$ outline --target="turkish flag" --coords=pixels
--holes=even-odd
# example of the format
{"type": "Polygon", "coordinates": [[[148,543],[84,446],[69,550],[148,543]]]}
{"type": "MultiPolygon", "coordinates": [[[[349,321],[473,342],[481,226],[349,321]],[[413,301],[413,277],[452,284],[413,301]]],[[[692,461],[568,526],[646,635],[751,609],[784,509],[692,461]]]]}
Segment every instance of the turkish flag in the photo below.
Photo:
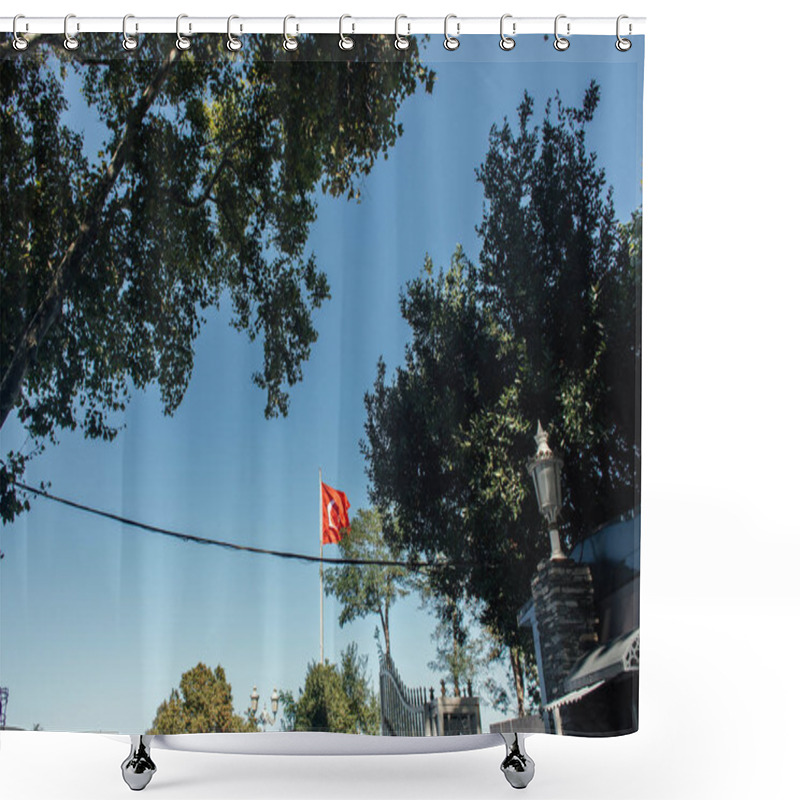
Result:
{"type": "Polygon", "coordinates": [[[348,511],[350,504],[345,493],[337,490],[321,482],[322,524],[322,544],[329,544],[338,543],[342,537],[342,533],[349,533],[350,525],[348,511]]]}

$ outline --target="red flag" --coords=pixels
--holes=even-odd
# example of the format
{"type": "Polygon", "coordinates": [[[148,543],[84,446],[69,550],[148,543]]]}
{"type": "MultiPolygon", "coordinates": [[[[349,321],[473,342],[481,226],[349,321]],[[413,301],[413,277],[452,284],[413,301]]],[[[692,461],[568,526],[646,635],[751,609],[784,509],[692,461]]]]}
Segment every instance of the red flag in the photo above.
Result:
{"type": "Polygon", "coordinates": [[[340,542],[343,533],[349,532],[350,526],[348,511],[350,504],[345,493],[337,490],[321,482],[322,524],[322,544],[331,544],[340,542]]]}

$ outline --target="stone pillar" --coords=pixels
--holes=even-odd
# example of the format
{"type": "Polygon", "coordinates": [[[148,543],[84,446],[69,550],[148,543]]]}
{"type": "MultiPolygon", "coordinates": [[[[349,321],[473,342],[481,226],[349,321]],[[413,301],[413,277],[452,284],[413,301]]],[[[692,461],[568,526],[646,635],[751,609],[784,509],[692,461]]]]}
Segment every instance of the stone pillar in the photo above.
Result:
{"type": "Polygon", "coordinates": [[[535,623],[533,627],[543,704],[554,701],[564,694],[564,681],[580,657],[598,644],[597,623],[591,574],[588,565],[578,564],[571,559],[541,561],[532,582],[532,594],[535,613],[535,623]]]}

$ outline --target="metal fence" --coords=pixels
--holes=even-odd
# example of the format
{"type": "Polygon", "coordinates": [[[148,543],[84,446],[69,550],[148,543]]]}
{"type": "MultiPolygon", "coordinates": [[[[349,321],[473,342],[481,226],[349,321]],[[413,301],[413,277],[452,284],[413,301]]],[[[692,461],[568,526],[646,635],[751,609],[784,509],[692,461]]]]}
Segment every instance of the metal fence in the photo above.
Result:
{"type": "Polygon", "coordinates": [[[383,735],[398,736],[432,736],[431,706],[433,698],[427,699],[425,687],[409,688],[403,683],[389,654],[380,654],[380,681],[381,727],[383,735]]]}

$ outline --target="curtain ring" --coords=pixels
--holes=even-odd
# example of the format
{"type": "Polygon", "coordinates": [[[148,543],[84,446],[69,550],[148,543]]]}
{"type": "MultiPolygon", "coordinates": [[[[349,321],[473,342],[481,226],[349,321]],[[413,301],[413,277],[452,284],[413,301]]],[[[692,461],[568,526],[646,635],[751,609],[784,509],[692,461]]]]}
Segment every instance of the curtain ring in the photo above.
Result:
{"type": "Polygon", "coordinates": [[[13,46],[16,51],[23,51],[28,48],[29,42],[18,32],[18,20],[27,18],[23,15],[19,14],[14,17],[12,30],[13,34],[13,46]]]}
{"type": "MultiPolygon", "coordinates": [[[[191,45],[191,40],[182,34],[180,28],[181,20],[189,17],[188,14],[179,14],[176,19],[176,47],[182,51],[188,50],[191,45]]],[[[190,29],[191,31],[191,24],[190,29]]]]}
{"type": "MultiPolygon", "coordinates": [[[[231,52],[235,52],[241,49],[242,45],[242,41],[231,31],[231,24],[233,20],[237,20],[240,18],[234,14],[228,17],[227,28],[227,34],[228,40],[226,45],[228,50],[231,52]]],[[[241,25],[240,30],[241,32],[241,25]]]]}
{"type": "Polygon", "coordinates": [[[355,43],[353,39],[343,33],[343,25],[345,19],[353,19],[350,15],[345,14],[340,17],[339,24],[339,33],[340,37],[339,44],[340,49],[344,51],[348,51],[353,49],[355,43]]]}
{"type": "MultiPolygon", "coordinates": [[[[628,15],[621,15],[617,18],[616,31],[617,40],[614,46],[621,52],[625,52],[631,49],[632,43],[630,39],[621,37],[620,32],[620,24],[622,19],[628,19],[628,15]]],[[[629,35],[631,31],[631,27],[629,23],[629,35]]]]}
{"type": "MultiPolygon", "coordinates": [[[[70,34],[68,28],[69,20],[76,18],[76,14],[67,14],[64,19],[64,48],[70,51],[76,50],[79,46],[79,42],[78,39],[70,34]]],[[[76,24],[76,30],[79,29],[76,24]]]]}
{"type": "MultiPolygon", "coordinates": [[[[127,51],[131,51],[137,48],[138,44],[138,39],[134,36],[130,36],[127,31],[127,21],[130,19],[135,19],[134,15],[128,14],[123,17],[122,32],[123,39],[122,44],[123,48],[127,51]]],[[[138,30],[138,23],[137,25],[137,32],[138,30]]]]}
{"type": "Polygon", "coordinates": [[[406,50],[410,45],[409,39],[407,37],[410,33],[410,25],[407,24],[408,32],[406,37],[401,36],[399,32],[399,21],[402,19],[407,19],[407,15],[398,15],[395,19],[395,41],[394,45],[397,50],[406,50]]]}
{"type": "Polygon", "coordinates": [[[460,27],[460,23],[457,23],[456,28],[456,36],[451,36],[448,32],[448,24],[450,19],[457,18],[457,14],[449,14],[445,17],[444,24],[444,39],[443,46],[449,51],[454,51],[459,48],[460,42],[458,38],[457,38],[460,27]]]}
{"type": "Polygon", "coordinates": [[[500,40],[499,45],[502,50],[509,51],[513,49],[516,43],[513,35],[516,29],[515,23],[512,23],[512,36],[507,36],[504,32],[504,23],[506,19],[512,18],[512,14],[504,14],[500,20],[500,40]]]}
{"type": "MultiPolygon", "coordinates": [[[[569,39],[560,36],[558,28],[560,19],[565,19],[568,17],[564,14],[560,14],[555,17],[554,32],[555,39],[554,44],[554,48],[560,52],[566,51],[570,45],[569,39]]],[[[567,26],[567,35],[570,35],[570,24],[568,21],[567,26]]]]}
{"type": "Polygon", "coordinates": [[[284,50],[290,52],[295,51],[298,47],[298,42],[296,36],[293,36],[288,33],[288,24],[289,20],[295,20],[294,16],[289,15],[284,18],[283,33],[284,37],[283,46],[284,50]]]}

